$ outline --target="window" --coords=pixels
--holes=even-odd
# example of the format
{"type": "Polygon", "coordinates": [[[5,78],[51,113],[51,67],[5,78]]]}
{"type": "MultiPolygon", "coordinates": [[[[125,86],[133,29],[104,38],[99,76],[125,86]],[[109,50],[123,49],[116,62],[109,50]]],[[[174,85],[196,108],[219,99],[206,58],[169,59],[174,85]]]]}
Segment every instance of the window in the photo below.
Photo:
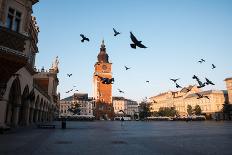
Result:
{"type": "Polygon", "coordinates": [[[20,28],[21,18],[21,13],[11,8],[9,8],[6,22],[6,27],[13,30],[17,32],[19,32],[20,28]]]}

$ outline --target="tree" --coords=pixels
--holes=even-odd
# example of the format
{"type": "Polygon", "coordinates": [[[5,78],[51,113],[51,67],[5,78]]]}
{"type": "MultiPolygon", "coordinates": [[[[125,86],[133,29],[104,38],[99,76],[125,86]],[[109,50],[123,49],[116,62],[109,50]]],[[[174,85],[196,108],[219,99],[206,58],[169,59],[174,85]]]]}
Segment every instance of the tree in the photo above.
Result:
{"type": "Polygon", "coordinates": [[[143,119],[147,117],[151,116],[151,111],[150,113],[151,105],[151,104],[147,102],[141,102],[139,106],[140,111],[139,109],[139,115],[140,119],[143,119]]]}
{"type": "Polygon", "coordinates": [[[178,115],[178,111],[174,108],[176,107],[161,107],[158,112],[159,117],[160,116],[173,117],[178,115]]]}
{"type": "Polygon", "coordinates": [[[76,115],[80,115],[81,109],[80,108],[80,104],[76,102],[74,102],[68,110],[69,111],[72,113],[74,114],[72,115],[78,114],[76,115]]]}
{"type": "Polygon", "coordinates": [[[201,115],[202,111],[200,106],[198,105],[196,105],[194,109],[196,115],[201,115]]]}
{"type": "Polygon", "coordinates": [[[226,103],[224,103],[223,106],[222,111],[224,115],[224,119],[228,119],[231,120],[232,106],[232,104],[226,103]]]}
{"type": "Polygon", "coordinates": [[[188,105],[187,107],[187,111],[188,115],[192,115],[193,114],[193,110],[191,105],[188,105]]]}

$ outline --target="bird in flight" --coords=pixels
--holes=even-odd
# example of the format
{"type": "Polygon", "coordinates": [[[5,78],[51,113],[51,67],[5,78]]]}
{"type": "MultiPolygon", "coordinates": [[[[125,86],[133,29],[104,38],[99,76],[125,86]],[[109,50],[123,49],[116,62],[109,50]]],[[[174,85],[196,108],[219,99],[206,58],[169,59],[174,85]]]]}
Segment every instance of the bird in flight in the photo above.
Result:
{"type": "Polygon", "coordinates": [[[179,79],[169,79],[175,83],[181,78],[177,78],[179,79]]]}
{"type": "Polygon", "coordinates": [[[207,78],[205,78],[206,82],[206,85],[212,84],[210,85],[216,85],[214,83],[207,78]]]}
{"type": "Polygon", "coordinates": [[[204,61],[206,60],[202,59],[197,62],[201,63],[206,62],[204,61]]]}
{"type": "Polygon", "coordinates": [[[81,43],[82,42],[86,41],[84,40],[89,41],[89,38],[88,38],[82,34],[79,35],[82,37],[81,43]]]}
{"type": "Polygon", "coordinates": [[[201,94],[197,93],[195,94],[198,96],[197,99],[205,98],[210,99],[208,96],[205,96],[201,94]]]}
{"type": "Polygon", "coordinates": [[[174,83],[176,84],[176,88],[182,88],[178,83],[174,83]]]}
{"type": "Polygon", "coordinates": [[[212,69],[215,69],[216,67],[213,63],[212,65],[212,69]]]}
{"type": "Polygon", "coordinates": [[[133,43],[129,45],[132,46],[130,47],[136,49],[136,45],[137,46],[141,48],[148,48],[140,42],[142,42],[143,41],[138,41],[136,37],[134,36],[132,32],[130,32],[130,37],[133,43]]]}
{"type": "Polygon", "coordinates": [[[146,83],[147,83],[151,82],[147,80],[146,83]]]}
{"type": "Polygon", "coordinates": [[[74,91],[78,91],[80,90],[76,90],[74,91]]]}
{"type": "Polygon", "coordinates": [[[116,36],[120,34],[120,32],[116,31],[113,27],[114,35],[115,36],[116,36]]]}
{"type": "Polygon", "coordinates": [[[102,77],[98,75],[94,75],[97,76],[100,78],[100,79],[103,85],[104,84],[113,84],[114,82],[114,78],[108,78],[102,77]]]}
{"type": "Polygon", "coordinates": [[[120,89],[118,89],[119,93],[123,93],[125,92],[120,89]]]}
{"type": "Polygon", "coordinates": [[[71,77],[73,75],[71,74],[67,74],[68,77],[71,77]]]}
{"type": "Polygon", "coordinates": [[[196,79],[200,79],[195,75],[191,78],[196,79]]]}
{"type": "Polygon", "coordinates": [[[200,79],[195,75],[191,78],[195,79],[197,79],[195,80],[199,83],[198,84],[197,88],[201,88],[205,87],[205,84],[207,83],[202,83],[202,81],[200,81],[200,79]]]}
{"type": "Polygon", "coordinates": [[[126,66],[124,66],[126,70],[130,69],[132,69],[126,66]]]}

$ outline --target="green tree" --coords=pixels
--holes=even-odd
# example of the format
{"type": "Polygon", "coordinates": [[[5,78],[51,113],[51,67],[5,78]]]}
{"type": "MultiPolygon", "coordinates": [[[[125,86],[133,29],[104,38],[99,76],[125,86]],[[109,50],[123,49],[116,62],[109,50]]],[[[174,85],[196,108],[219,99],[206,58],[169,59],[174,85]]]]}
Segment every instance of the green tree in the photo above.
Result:
{"type": "Polygon", "coordinates": [[[178,115],[178,111],[174,108],[176,107],[169,107],[171,108],[167,107],[161,107],[158,112],[158,115],[161,116],[173,117],[178,115]]]}
{"type": "Polygon", "coordinates": [[[187,107],[187,111],[188,115],[192,115],[193,114],[193,110],[191,105],[188,105],[187,107]]]}
{"type": "Polygon", "coordinates": [[[139,115],[140,119],[143,119],[151,116],[151,111],[150,113],[151,105],[151,104],[147,102],[141,102],[139,106],[139,115]]]}
{"type": "Polygon", "coordinates": [[[194,109],[196,115],[201,115],[202,111],[200,106],[198,105],[196,105],[194,109]]]}
{"type": "Polygon", "coordinates": [[[74,114],[72,115],[78,114],[76,115],[80,115],[81,109],[80,108],[80,104],[76,102],[74,102],[68,110],[69,111],[72,113],[74,114]]]}

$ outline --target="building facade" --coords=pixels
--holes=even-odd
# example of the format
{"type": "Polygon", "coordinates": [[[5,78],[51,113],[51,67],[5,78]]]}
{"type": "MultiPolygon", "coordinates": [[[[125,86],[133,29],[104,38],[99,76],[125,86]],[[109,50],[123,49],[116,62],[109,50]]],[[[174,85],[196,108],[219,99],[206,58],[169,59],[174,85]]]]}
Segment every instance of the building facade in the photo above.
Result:
{"type": "Polygon", "coordinates": [[[95,68],[93,78],[93,97],[95,101],[94,108],[95,108],[94,113],[95,117],[98,119],[111,119],[113,118],[113,114],[112,95],[112,82],[114,81],[109,81],[113,79],[112,76],[112,63],[109,62],[109,57],[106,51],[105,45],[103,40],[101,45],[100,52],[98,55],[98,61],[95,63],[94,68],[95,68]]]}
{"type": "Polygon", "coordinates": [[[59,101],[60,103],[60,108],[59,116],[62,117],[71,117],[74,115],[67,109],[70,109],[73,104],[79,104],[80,106],[80,116],[88,116],[93,117],[93,102],[92,98],[90,98],[89,99],[88,94],[86,94],[74,93],[72,96],[65,98],[59,101]]]}
{"type": "Polygon", "coordinates": [[[123,98],[125,97],[113,97],[113,105],[115,116],[120,116],[124,115],[129,116],[133,119],[136,113],[137,115],[138,113],[138,103],[135,101],[128,99],[123,98]]]}
{"type": "Polygon", "coordinates": [[[38,52],[38,46],[37,48],[39,28],[36,21],[36,18],[32,16],[32,6],[38,2],[38,0],[0,0],[0,76],[0,126],[11,126],[9,127],[21,126],[44,121],[51,121],[58,112],[58,106],[57,101],[59,97],[56,91],[58,80],[57,76],[58,72],[58,63],[54,64],[49,71],[45,73],[40,71],[35,68],[35,57],[38,52]],[[48,82],[45,84],[42,79],[48,82]]]}
{"type": "Polygon", "coordinates": [[[193,109],[197,105],[201,106],[202,113],[210,116],[215,118],[218,112],[221,112],[223,105],[227,100],[227,91],[220,91],[216,90],[202,91],[195,86],[190,86],[185,88],[184,88],[180,91],[175,92],[171,92],[171,91],[160,94],[156,96],[150,97],[150,100],[152,112],[156,111],[157,112],[162,107],[174,107],[178,111],[181,116],[186,116],[188,115],[187,110],[187,106],[190,105],[193,109]],[[199,99],[197,94],[200,94],[204,96],[207,96],[208,98],[204,97],[199,99]],[[186,91],[189,90],[191,91],[186,91]]]}

